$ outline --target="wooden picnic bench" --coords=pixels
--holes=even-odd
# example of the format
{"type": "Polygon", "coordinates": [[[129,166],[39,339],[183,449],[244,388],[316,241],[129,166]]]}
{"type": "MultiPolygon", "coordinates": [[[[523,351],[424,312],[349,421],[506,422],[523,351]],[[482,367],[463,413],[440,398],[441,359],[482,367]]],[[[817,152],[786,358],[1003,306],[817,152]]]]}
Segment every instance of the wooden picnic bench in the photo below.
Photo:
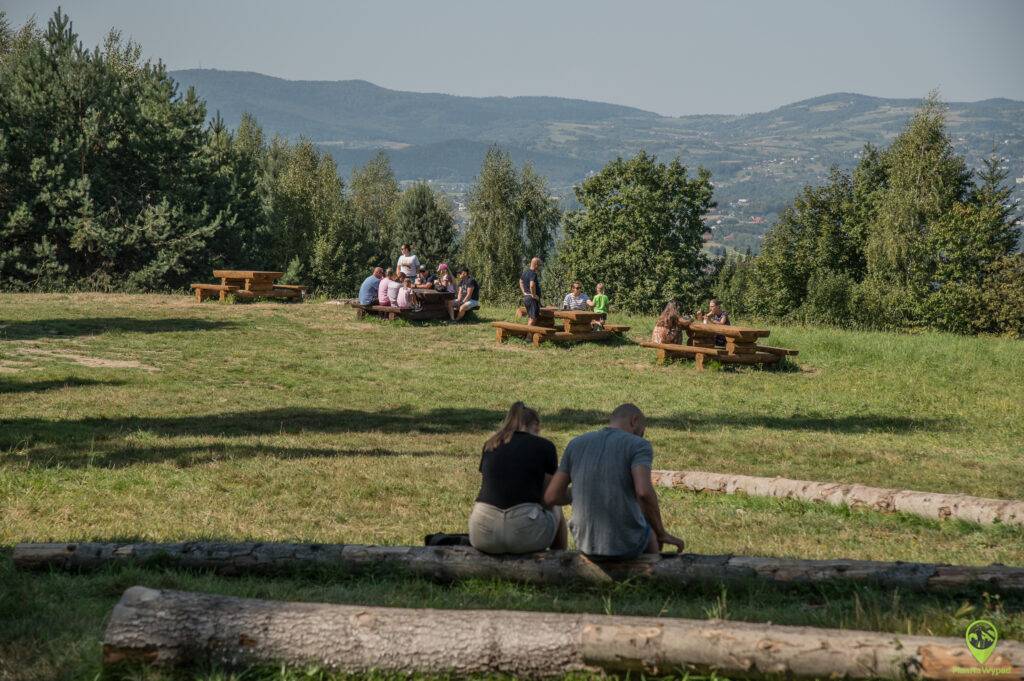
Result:
{"type": "MultiPolygon", "coordinates": [[[[550,340],[560,342],[576,342],[606,340],[616,335],[625,333],[630,327],[622,325],[605,324],[599,329],[595,329],[593,322],[604,319],[604,315],[588,311],[563,310],[552,307],[545,307],[540,309],[536,325],[499,321],[491,323],[496,329],[496,338],[499,343],[504,341],[507,335],[525,336],[531,338],[534,346],[539,346],[542,340],[550,340]]],[[[517,317],[525,317],[525,308],[520,307],[517,311],[517,317]]]]}
{"type": "Polygon", "coordinates": [[[684,322],[683,327],[687,334],[687,344],[673,344],[648,342],[640,342],[641,346],[657,349],[658,363],[663,364],[669,359],[680,357],[693,359],[698,370],[703,370],[706,358],[727,364],[760,365],[771,365],[780,362],[784,357],[797,355],[799,351],[791,349],[758,345],[757,341],[770,335],[770,330],[757,328],[694,322],[684,322]],[[724,340],[724,345],[719,341],[724,340]]]}
{"type": "Polygon", "coordinates": [[[282,272],[245,270],[213,270],[213,276],[221,280],[219,284],[194,283],[190,287],[195,291],[197,303],[217,292],[221,301],[226,300],[229,294],[241,299],[251,299],[259,297],[290,299],[300,299],[305,295],[306,286],[277,284],[276,280],[285,275],[282,272]]]}
{"type": "Polygon", "coordinates": [[[400,318],[412,321],[418,321],[448,319],[448,301],[453,300],[456,294],[446,291],[438,291],[434,289],[414,289],[419,306],[408,308],[400,308],[392,306],[372,305],[362,305],[355,301],[356,318],[360,319],[369,314],[392,320],[400,318]]]}

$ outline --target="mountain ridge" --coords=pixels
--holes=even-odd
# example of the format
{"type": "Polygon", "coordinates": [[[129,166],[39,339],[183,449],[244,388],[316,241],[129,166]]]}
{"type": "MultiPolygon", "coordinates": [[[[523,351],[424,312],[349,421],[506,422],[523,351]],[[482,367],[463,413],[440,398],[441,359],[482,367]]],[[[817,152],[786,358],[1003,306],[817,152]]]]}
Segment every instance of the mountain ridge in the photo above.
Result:
{"type": "MultiPolygon", "coordinates": [[[[388,154],[399,180],[433,180],[457,196],[474,180],[487,146],[497,143],[510,152],[517,163],[529,161],[549,180],[556,194],[571,198],[571,187],[618,156],[628,157],[643,149],[664,159],[679,157],[688,167],[704,166],[711,171],[719,204],[731,207],[737,218],[733,228],[736,244],[756,250],[768,220],[805,185],[822,181],[831,167],[853,168],[865,144],[885,146],[903,127],[923,100],[912,98],[884,98],[845,91],[816,96],[763,112],[740,114],[700,114],[672,117],[624,105],[549,96],[478,97],[392,90],[361,79],[337,81],[293,81],[253,72],[194,69],[169,72],[182,88],[192,86],[207,103],[210,116],[218,111],[229,125],[236,125],[243,112],[251,113],[268,133],[295,139],[304,136],[331,153],[344,177],[381,149],[388,154]]],[[[947,102],[949,134],[957,150],[975,167],[995,148],[1013,177],[1024,177],[1024,102],[1005,98],[992,98],[975,102],[947,102]]]]}

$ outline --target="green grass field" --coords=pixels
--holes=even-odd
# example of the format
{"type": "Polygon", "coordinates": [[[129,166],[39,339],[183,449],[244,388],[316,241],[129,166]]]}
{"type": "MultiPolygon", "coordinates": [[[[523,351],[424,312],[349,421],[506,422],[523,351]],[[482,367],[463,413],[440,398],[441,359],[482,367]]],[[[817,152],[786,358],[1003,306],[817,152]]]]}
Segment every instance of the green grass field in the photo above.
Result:
{"type": "MultiPolygon", "coordinates": [[[[185,296],[0,295],[0,547],[23,541],[245,539],[397,544],[420,543],[429,531],[461,532],[477,488],[479,447],[513,400],[523,399],[543,415],[543,433],[561,449],[573,436],[600,425],[619,402],[634,401],[647,412],[657,467],[807,478],[1014,499],[1024,487],[1024,347],[1017,341],[932,334],[905,336],[801,327],[773,328],[771,343],[801,350],[794,371],[724,370],[696,373],[688,363],[657,367],[652,351],[627,343],[534,349],[523,341],[497,346],[487,319],[511,317],[511,310],[485,310],[479,323],[415,325],[356,319],[348,307],[323,304],[197,305],[185,296]]],[[[570,590],[481,581],[448,586],[392,575],[356,578],[321,573],[288,579],[231,579],[163,570],[115,569],[92,576],[14,573],[6,547],[0,557],[0,679],[93,678],[100,672],[99,642],[105,617],[125,587],[138,584],[287,599],[455,608],[477,607],[723,618],[960,636],[968,621],[983,614],[997,623],[1004,638],[1024,639],[1024,601],[979,595],[967,599],[835,586],[783,593],[759,586],[683,593],[636,584],[570,590]]],[[[667,525],[696,552],[1024,565],[1024,531],[782,501],[666,491],[661,502],[667,525]]],[[[654,319],[622,318],[635,338],[647,337],[654,319]]]]}

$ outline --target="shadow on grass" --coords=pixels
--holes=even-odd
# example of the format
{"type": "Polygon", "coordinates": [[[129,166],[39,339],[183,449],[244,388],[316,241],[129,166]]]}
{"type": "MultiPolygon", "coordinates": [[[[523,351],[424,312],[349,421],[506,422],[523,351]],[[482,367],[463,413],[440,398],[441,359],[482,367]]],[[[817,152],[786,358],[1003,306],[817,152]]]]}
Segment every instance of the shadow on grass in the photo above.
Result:
{"type": "Polygon", "coordinates": [[[85,378],[69,377],[62,379],[27,381],[14,381],[0,377],[0,394],[12,394],[44,392],[66,388],[96,386],[116,386],[123,385],[127,382],[120,380],[98,380],[85,378]]]}
{"type": "MultiPolygon", "coordinates": [[[[0,465],[65,466],[123,466],[135,461],[190,460],[189,453],[205,450],[202,445],[160,447],[128,446],[121,439],[139,432],[162,437],[242,437],[246,436],[315,433],[334,434],[363,432],[442,434],[488,433],[499,426],[505,411],[480,408],[437,409],[420,412],[391,413],[384,419],[373,411],[296,408],[281,408],[257,411],[179,416],[130,416],[111,418],[50,419],[35,417],[0,419],[0,450],[28,449],[36,450],[30,458],[12,454],[0,455],[0,465]],[[49,455],[47,449],[61,454],[49,455]]],[[[764,428],[775,430],[850,433],[952,430],[959,424],[952,420],[880,415],[830,417],[817,415],[770,416],[735,414],[651,416],[650,427],[694,431],[723,427],[764,428]]],[[[307,450],[288,448],[220,443],[206,447],[227,457],[268,455],[280,457],[368,455],[366,451],[339,449],[307,450]]],[[[607,413],[597,410],[563,409],[541,414],[546,429],[581,432],[602,427],[607,421],[607,413]]],[[[380,455],[438,455],[434,452],[381,451],[380,455]]]]}
{"type": "Polygon", "coordinates": [[[119,317],[107,317],[105,318],[45,319],[9,322],[0,326],[0,339],[11,340],[31,340],[51,337],[96,335],[108,332],[135,333],[160,333],[215,330],[237,327],[236,323],[229,321],[212,321],[199,319],[181,318],[146,319],[119,317]]]}

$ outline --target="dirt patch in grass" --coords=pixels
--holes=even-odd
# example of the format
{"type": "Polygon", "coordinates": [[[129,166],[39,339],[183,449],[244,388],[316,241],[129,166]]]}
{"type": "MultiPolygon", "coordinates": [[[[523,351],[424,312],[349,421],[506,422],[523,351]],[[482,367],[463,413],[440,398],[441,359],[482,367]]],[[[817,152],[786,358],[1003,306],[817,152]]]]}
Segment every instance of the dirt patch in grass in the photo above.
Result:
{"type": "Polygon", "coordinates": [[[16,351],[21,354],[67,360],[83,366],[94,368],[141,369],[148,372],[156,372],[160,370],[156,367],[144,364],[136,360],[118,360],[58,351],[39,348],[21,348],[16,351]]]}

